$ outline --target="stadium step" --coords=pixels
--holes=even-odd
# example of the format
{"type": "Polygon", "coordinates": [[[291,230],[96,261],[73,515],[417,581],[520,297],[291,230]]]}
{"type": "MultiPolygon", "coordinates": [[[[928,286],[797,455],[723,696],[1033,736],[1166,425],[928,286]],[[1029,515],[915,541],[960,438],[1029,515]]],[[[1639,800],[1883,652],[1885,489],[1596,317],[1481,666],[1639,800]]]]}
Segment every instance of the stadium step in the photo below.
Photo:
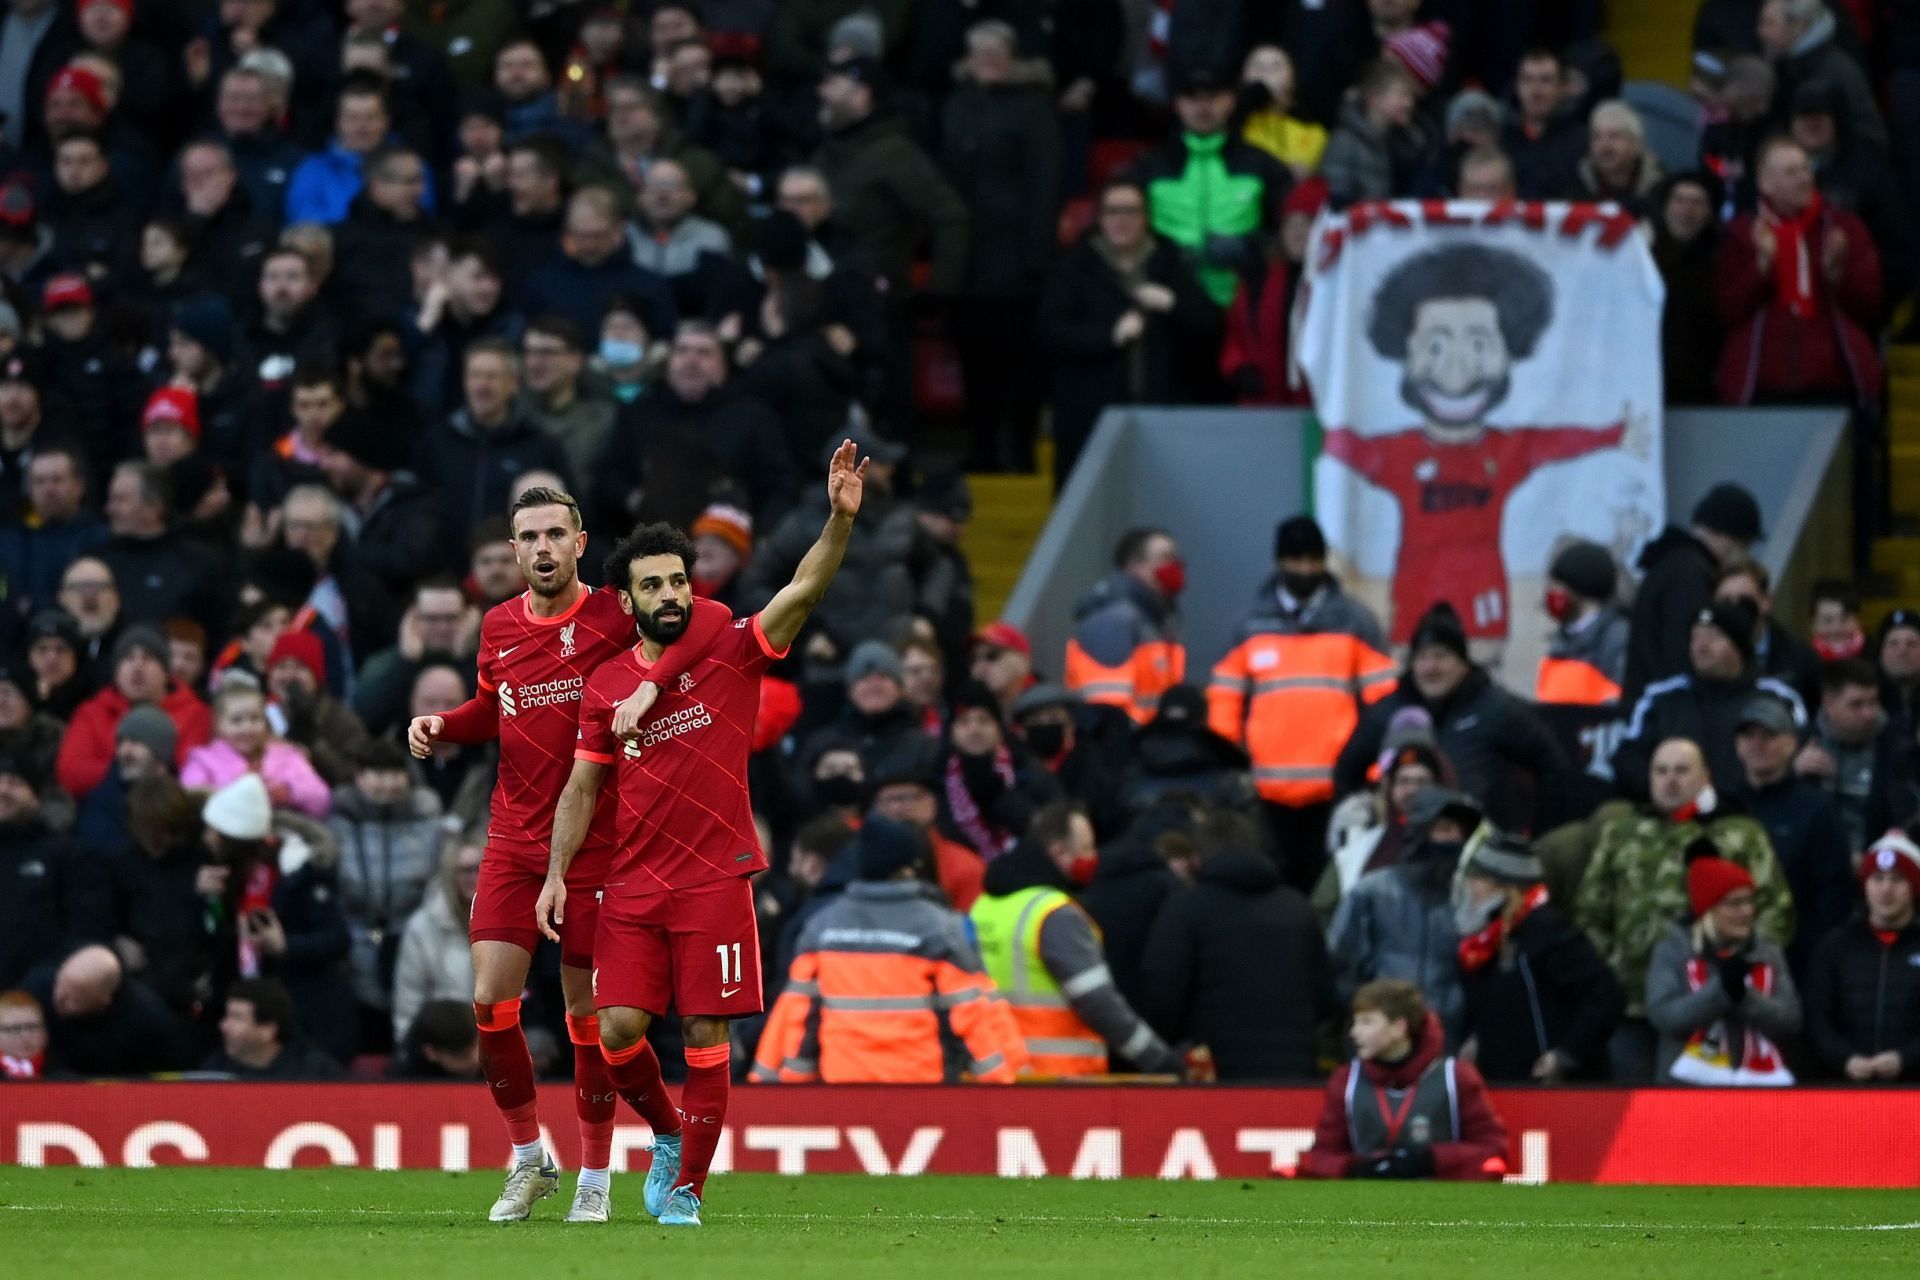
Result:
{"type": "Polygon", "coordinates": [[[1621,56],[1625,79],[1661,81],[1680,88],[1689,82],[1692,21],[1698,5],[1677,3],[1673,0],[1611,0],[1607,6],[1607,38],[1621,56]]]}
{"type": "Polygon", "coordinates": [[[1044,528],[1052,506],[1051,484],[1043,457],[1043,471],[1034,475],[975,474],[968,477],[975,507],[961,544],[974,574],[976,615],[982,624],[999,617],[1025,563],[1044,528]]]}

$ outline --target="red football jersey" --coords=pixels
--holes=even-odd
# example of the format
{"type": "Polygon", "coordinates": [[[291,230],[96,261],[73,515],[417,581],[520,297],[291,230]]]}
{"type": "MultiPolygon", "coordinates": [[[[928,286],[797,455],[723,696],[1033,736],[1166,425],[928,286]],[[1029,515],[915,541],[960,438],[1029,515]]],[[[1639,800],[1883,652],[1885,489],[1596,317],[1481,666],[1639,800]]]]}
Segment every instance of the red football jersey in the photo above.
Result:
{"type": "Polygon", "coordinates": [[[757,872],[769,866],[755,830],[746,776],[762,676],[771,661],[786,655],[773,649],[756,616],[736,620],[688,670],[661,692],[636,740],[622,744],[610,732],[613,709],[633,693],[650,669],[636,644],[591,674],[581,705],[576,756],[614,767],[614,787],[602,786],[602,801],[610,791],[616,796],[617,846],[604,882],[607,893],[628,897],[690,887],[757,872]]]}
{"type": "Polygon", "coordinates": [[[1539,468],[1620,445],[1625,424],[1604,428],[1554,427],[1484,430],[1470,442],[1438,443],[1419,428],[1367,436],[1347,427],[1326,431],[1324,450],[1397,498],[1403,518],[1394,582],[1391,639],[1406,644],[1421,616],[1436,599],[1451,601],[1471,637],[1505,637],[1509,629],[1508,577],[1501,551],[1502,521],[1508,496],[1539,468]]]}
{"type": "MultiPolygon", "coordinates": [[[[569,612],[553,618],[536,617],[527,608],[528,592],[491,608],[484,617],[477,663],[479,689],[499,698],[500,762],[492,804],[489,846],[545,855],[550,845],[555,807],[571,771],[580,700],[589,675],[634,643],[635,620],[623,610],[616,591],[602,588],[584,593],[569,612]]],[[[612,842],[612,807],[602,795],[580,856],[603,860],[612,842]]]]}

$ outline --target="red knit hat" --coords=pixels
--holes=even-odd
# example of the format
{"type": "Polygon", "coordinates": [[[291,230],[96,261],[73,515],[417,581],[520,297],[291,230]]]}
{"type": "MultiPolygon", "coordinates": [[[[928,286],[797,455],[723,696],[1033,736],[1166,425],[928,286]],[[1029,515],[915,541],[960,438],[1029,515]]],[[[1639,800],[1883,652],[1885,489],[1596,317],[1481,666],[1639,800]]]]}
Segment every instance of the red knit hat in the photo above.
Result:
{"type": "Polygon", "coordinates": [[[150,395],[143,412],[141,422],[143,432],[162,422],[175,422],[197,441],[203,436],[199,413],[197,392],[190,388],[166,386],[156,390],[150,395]]]}
{"type": "Polygon", "coordinates": [[[1383,53],[1402,66],[1415,80],[1421,93],[1430,92],[1444,76],[1449,58],[1452,31],[1446,21],[1434,21],[1402,31],[1385,42],[1383,53]]]}
{"type": "Polygon", "coordinates": [[[1695,918],[1702,917],[1736,890],[1754,888],[1753,878],[1746,869],[1721,857],[1701,857],[1691,862],[1686,870],[1690,904],[1695,918]]]}
{"type": "Polygon", "coordinates": [[[291,628],[282,632],[269,653],[267,668],[268,673],[283,660],[291,659],[300,663],[312,673],[318,683],[324,686],[326,679],[324,651],[320,637],[311,631],[303,628],[291,628]]]}
{"type": "Polygon", "coordinates": [[[1893,871],[1901,875],[1908,883],[1916,897],[1920,899],[1920,848],[1902,831],[1897,828],[1889,831],[1873,843],[1862,857],[1859,868],[1860,878],[1863,882],[1877,871],[1893,871]]]}
{"type": "Polygon", "coordinates": [[[50,99],[54,93],[64,90],[72,90],[79,93],[94,111],[104,116],[107,112],[105,88],[99,76],[94,72],[83,67],[69,65],[61,69],[48,83],[46,97],[50,99]]]}

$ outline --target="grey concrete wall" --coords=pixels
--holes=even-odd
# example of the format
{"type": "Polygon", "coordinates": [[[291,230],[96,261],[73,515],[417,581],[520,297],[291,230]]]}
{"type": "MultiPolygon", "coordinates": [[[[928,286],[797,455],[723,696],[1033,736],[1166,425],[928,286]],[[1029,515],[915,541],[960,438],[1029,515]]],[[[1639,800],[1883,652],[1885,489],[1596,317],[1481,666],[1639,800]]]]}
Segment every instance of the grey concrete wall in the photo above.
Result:
{"type": "MultiPolygon", "coordinates": [[[[1078,597],[1109,568],[1112,549],[1122,532],[1135,525],[1165,525],[1183,546],[1190,583],[1183,604],[1185,637],[1194,671],[1203,671],[1224,652],[1256,586],[1270,573],[1273,525],[1308,505],[1307,416],[1302,410],[1170,409],[1143,407],[1109,411],[1061,496],[1008,604],[1005,617],[1030,633],[1038,670],[1057,675],[1078,597]]],[[[1704,492],[1722,479],[1737,479],[1756,494],[1770,535],[1758,551],[1776,578],[1809,576],[1794,560],[1810,521],[1832,520],[1832,486],[1821,492],[1846,431],[1845,412],[1822,409],[1671,410],[1664,425],[1668,517],[1683,519],[1704,492]]],[[[1844,565],[1822,565],[1816,572],[1841,571],[1844,565]]]]}

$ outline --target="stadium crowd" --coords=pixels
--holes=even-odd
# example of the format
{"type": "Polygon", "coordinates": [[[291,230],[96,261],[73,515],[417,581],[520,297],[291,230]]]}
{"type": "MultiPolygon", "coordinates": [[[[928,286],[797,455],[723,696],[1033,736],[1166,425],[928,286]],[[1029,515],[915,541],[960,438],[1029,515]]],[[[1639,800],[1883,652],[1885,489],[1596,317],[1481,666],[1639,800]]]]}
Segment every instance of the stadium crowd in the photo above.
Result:
{"type": "MultiPolygon", "coordinates": [[[[1880,402],[1879,338],[1917,273],[1909,211],[1920,192],[1920,5],[1855,0],[1704,0],[1695,33],[1696,160],[1664,173],[1590,3],[1446,0],[665,0],[627,5],[511,0],[9,0],[0,25],[0,1077],[204,1069],[248,1078],[478,1075],[466,918],[485,842],[493,752],[443,743],[416,762],[399,743],[410,717],[447,712],[472,695],[480,613],[522,590],[504,512],[536,484],[577,494],[596,546],[653,519],[692,531],[695,590],[744,614],[786,582],[823,520],[826,453],[846,435],[873,461],[844,572],[763,690],[751,780],[774,868],[757,883],[769,1010],[736,1060],[757,1079],[937,1080],[1002,1055],[987,1079],[1137,1070],[1203,1079],[1305,1079],[1345,1057],[1343,1009],[1370,982],[1409,979],[1427,1000],[1404,1033],[1432,1060],[1423,1011],[1489,1081],[1920,1079],[1920,849],[1913,842],[1920,615],[1900,611],[1869,637],[1847,583],[1822,584],[1809,619],[1775,617],[1752,495],[1723,484],[1625,567],[1591,544],[1559,550],[1549,580],[1553,651],[1526,697],[1492,680],[1447,606],[1423,616],[1403,654],[1328,572],[1326,539],[1309,518],[1283,519],[1238,644],[1211,667],[1179,644],[1180,548],[1159,528],[1129,533],[1058,655],[973,612],[965,470],[1032,470],[1043,420],[1064,479],[1103,409],[1118,403],[1301,403],[1284,355],[1307,229],[1321,208],[1392,196],[1614,200],[1642,215],[1669,292],[1663,342],[1672,403],[1880,402]],[[1613,709],[1625,722],[1608,785],[1574,766],[1550,722],[1564,706],[1613,709]],[[848,933],[919,942],[861,957],[848,933]]],[[[543,1071],[567,1071],[555,955],[540,956],[525,1018],[543,1071]]]]}

